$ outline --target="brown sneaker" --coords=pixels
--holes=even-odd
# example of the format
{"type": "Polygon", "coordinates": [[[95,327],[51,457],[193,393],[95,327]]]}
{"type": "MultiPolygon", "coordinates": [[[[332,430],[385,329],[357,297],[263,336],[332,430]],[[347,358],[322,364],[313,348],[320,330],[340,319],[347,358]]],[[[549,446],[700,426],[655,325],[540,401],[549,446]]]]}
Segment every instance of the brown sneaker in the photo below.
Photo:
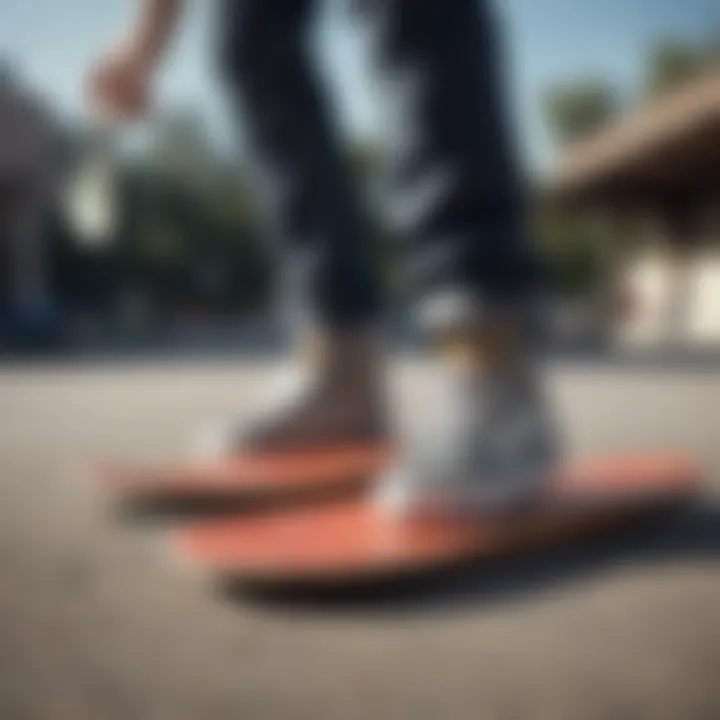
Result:
{"type": "Polygon", "coordinates": [[[380,346],[375,332],[363,331],[355,333],[319,335],[301,349],[301,359],[279,383],[280,397],[272,401],[272,408],[268,414],[248,427],[233,421],[205,437],[200,449],[202,456],[226,456],[241,453],[326,449],[387,442],[388,437],[380,346]]]}

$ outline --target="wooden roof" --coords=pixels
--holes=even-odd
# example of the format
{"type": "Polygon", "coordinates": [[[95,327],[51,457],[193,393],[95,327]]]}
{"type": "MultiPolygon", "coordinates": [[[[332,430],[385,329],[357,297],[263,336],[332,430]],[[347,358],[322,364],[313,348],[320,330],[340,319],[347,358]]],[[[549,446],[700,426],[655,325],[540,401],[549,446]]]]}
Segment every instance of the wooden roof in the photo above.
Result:
{"type": "Polygon", "coordinates": [[[570,147],[561,159],[549,185],[550,195],[561,201],[620,203],[702,194],[706,189],[720,189],[720,70],[716,70],[649,104],[603,131],[570,147]]]}

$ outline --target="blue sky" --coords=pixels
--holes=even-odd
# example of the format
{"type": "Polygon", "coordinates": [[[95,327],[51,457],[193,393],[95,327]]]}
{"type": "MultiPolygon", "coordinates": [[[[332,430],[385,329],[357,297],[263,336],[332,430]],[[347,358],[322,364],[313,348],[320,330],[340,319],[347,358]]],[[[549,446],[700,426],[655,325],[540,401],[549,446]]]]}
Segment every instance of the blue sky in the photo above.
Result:
{"type": "MultiPolygon", "coordinates": [[[[520,136],[532,164],[544,166],[552,154],[539,109],[538,96],[548,84],[586,74],[607,76],[629,94],[639,81],[643,53],[654,40],[667,35],[700,38],[720,27],[720,2],[716,0],[496,0],[505,21],[512,61],[512,97],[520,136]]],[[[0,0],[0,52],[18,65],[24,78],[68,113],[79,113],[81,82],[85,68],[119,32],[137,0],[0,0]]],[[[373,136],[379,125],[363,36],[345,12],[346,0],[322,0],[317,47],[330,83],[338,99],[341,118],[352,133],[373,136]]],[[[161,102],[198,105],[220,137],[228,133],[228,119],[212,74],[212,59],[213,1],[196,0],[192,14],[167,68],[161,102]]]]}

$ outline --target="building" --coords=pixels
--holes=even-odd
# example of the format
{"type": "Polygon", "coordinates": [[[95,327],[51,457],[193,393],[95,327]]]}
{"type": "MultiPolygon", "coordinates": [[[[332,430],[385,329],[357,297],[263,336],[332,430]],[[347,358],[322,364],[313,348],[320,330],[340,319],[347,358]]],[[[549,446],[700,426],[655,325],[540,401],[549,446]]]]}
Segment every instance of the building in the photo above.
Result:
{"type": "Polygon", "coordinates": [[[49,115],[35,98],[23,88],[10,70],[0,66],[0,342],[7,344],[40,330],[53,313],[47,252],[43,230],[43,218],[52,198],[56,166],[53,148],[53,130],[49,115]]]}
{"type": "Polygon", "coordinates": [[[629,310],[617,327],[616,337],[623,342],[646,345],[720,343],[720,71],[716,70],[647,105],[599,133],[572,146],[561,160],[550,184],[550,194],[554,201],[577,211],[592,214],[613,228],[610,235],[628,240],[616,280],[629,291],[629,310]]]}

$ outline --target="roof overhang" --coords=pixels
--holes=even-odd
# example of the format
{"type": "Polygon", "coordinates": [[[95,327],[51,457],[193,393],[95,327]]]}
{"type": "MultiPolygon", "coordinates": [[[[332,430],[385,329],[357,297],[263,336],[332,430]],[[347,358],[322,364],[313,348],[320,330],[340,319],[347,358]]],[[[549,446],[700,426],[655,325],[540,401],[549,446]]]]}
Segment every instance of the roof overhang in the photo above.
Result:
{"type": "Polygon", "coordinates": [[[571,146],[562,158],[547,188],[554,199],[565,203],[624,204],[702,195],[707,191],[717,191],[720,179],[720,72],[716,71],[649,105],[594,136],[571,146]]]}

